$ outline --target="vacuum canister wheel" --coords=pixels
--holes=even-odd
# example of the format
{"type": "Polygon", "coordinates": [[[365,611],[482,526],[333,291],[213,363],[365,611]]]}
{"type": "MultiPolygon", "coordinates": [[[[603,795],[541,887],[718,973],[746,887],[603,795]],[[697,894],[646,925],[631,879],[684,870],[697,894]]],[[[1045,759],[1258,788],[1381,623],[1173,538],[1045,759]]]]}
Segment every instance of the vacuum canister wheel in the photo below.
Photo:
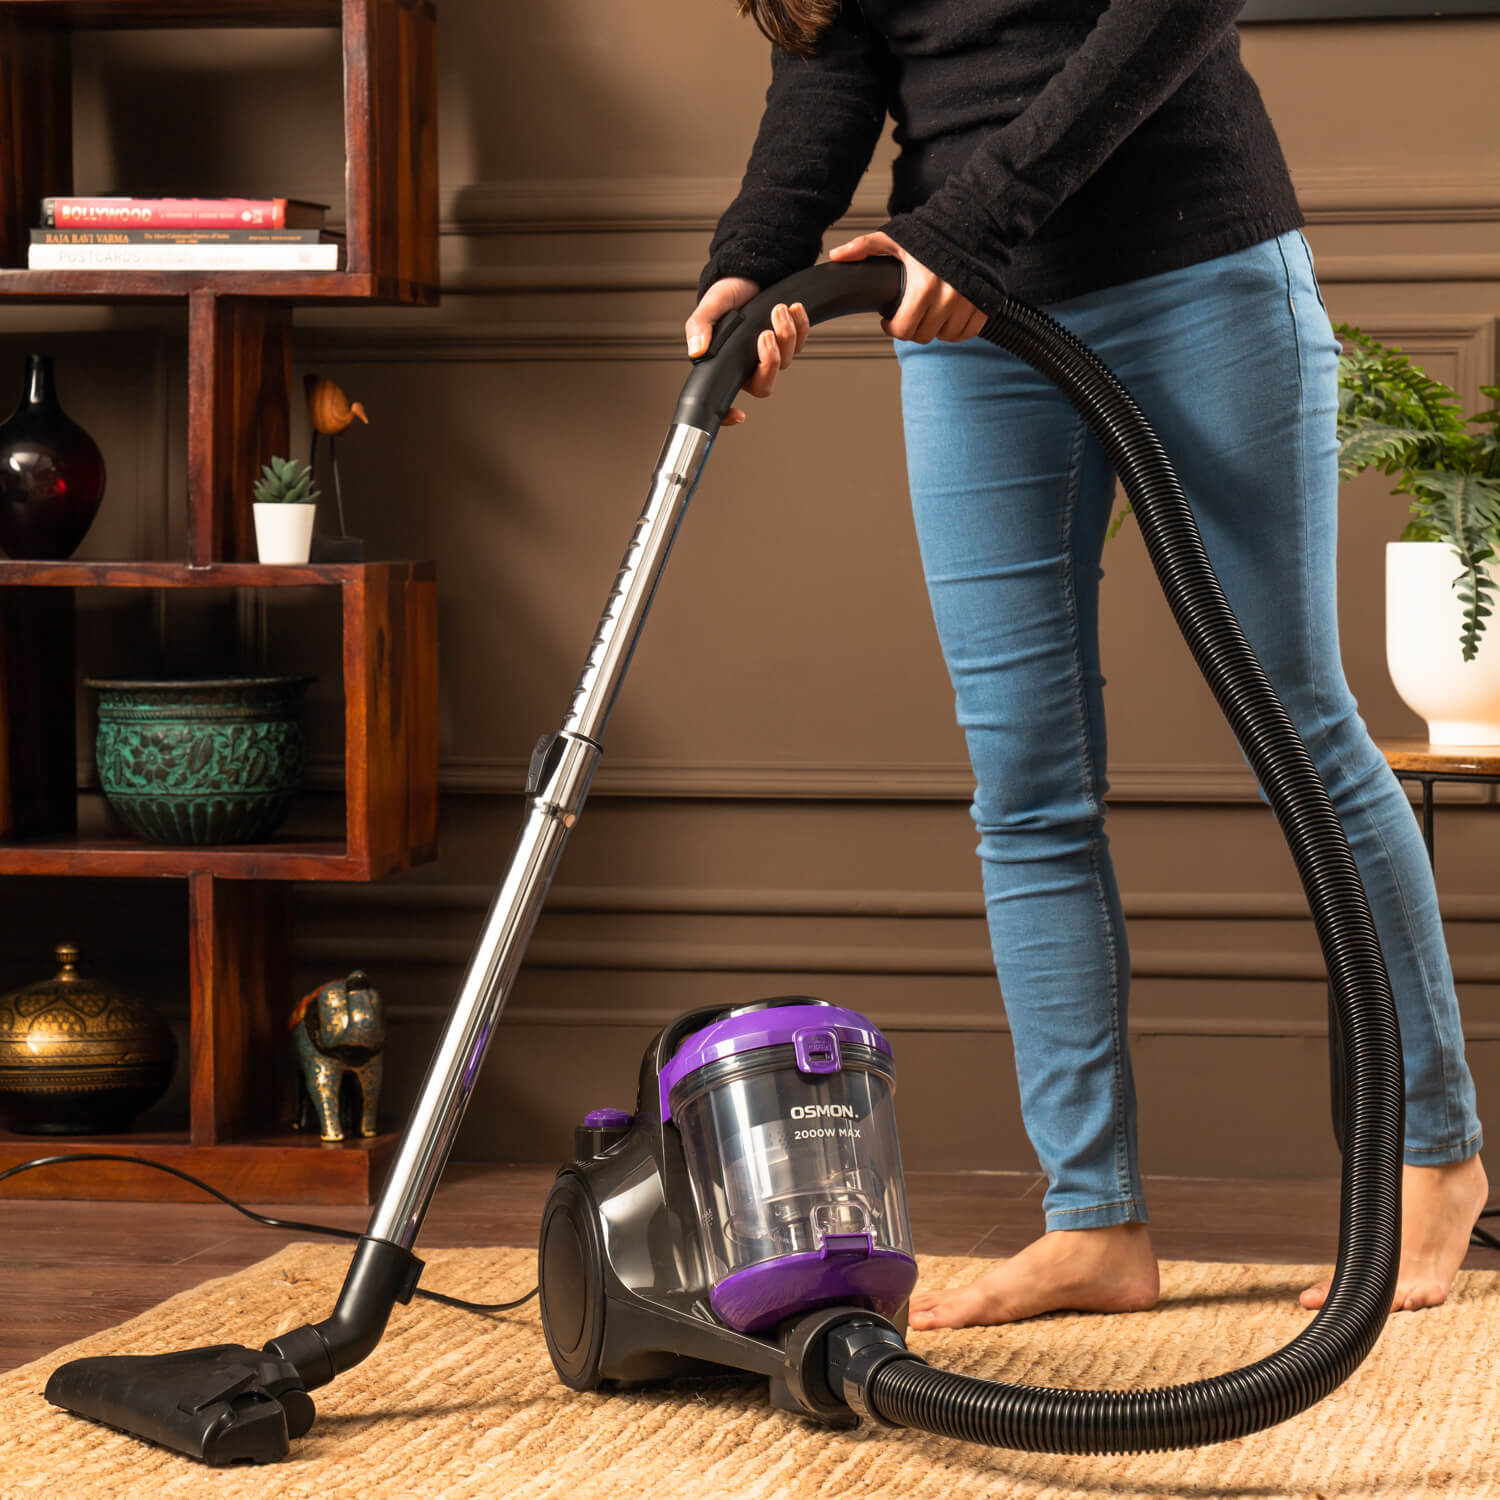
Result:
{"type": "Polygon", "coordinates": [[[603,1343],[605,1315],[603,1265],[594,1206],[584,1184],[572,1173],[563,1173],[555,1183],[544,1208],[538,1255],[539,1300],[546,1343],[556,1372],[566,1386],[579,1390],[593,1389],[600,1382],[599,1363],[603,1343]]]}

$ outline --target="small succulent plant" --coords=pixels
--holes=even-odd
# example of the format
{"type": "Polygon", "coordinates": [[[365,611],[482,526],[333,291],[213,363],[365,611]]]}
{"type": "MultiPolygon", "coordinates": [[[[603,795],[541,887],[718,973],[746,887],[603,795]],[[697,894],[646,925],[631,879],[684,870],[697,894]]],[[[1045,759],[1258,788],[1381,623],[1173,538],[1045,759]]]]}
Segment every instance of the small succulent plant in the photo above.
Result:
{"type": "Polygon", "coordinates": [[[314,504],[321,494],[313,485],[312,471],[303,465],[300,460],[274,457],[263,468],[261,477],[254,486],[254,499],[261,503],[314,504]]]}

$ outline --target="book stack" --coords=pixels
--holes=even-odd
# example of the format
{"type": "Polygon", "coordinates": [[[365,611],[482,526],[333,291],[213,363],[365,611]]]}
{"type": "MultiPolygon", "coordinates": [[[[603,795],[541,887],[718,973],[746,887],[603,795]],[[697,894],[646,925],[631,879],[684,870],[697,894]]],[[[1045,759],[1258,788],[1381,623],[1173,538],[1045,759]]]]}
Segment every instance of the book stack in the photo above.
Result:
{"type": "Polygon", "coordinates": [[[36,270],[242,271],[339,270],[343,264],[343,235],[323,228],[327,206],[296,199],[192,199],[112,197],[49,197],[42,201],[42,225],[32,230],[27,266],[36,270]]]}

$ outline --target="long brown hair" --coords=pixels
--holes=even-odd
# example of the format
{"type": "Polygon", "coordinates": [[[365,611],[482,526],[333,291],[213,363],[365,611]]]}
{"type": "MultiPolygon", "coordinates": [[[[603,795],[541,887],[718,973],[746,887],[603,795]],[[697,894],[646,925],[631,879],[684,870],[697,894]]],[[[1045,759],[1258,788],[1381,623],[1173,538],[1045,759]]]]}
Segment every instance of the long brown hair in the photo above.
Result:
{"type": "Polygon", "coordinates": [[[834,18],[839,8],[839,0],[738,0],[740,14],[750,16],[768,39],[781,48],[799,55],[808,55],[813,51],[817,38],[834,18]]]}

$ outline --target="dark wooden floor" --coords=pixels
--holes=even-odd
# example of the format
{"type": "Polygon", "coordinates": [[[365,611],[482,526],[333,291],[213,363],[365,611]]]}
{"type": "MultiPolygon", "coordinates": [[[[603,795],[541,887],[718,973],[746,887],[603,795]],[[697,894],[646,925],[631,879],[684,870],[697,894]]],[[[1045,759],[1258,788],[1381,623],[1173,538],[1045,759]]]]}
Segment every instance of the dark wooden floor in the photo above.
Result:
{"type": "MultiPolygon", "coordinates": [[[[143,1311],[171,1294],[250,1264],[302,1235],[255,1226],[221,1205],[91,1203],[5,1199],[0,1204],[0,1367],[5,1370],[143,1311]]],[[[1337,1182],[1150,1179],[1147,1184],[1154,1242],[1161,1258],[1314,1264],[1331,1260],[1336,1239],[1337,1182]]],[[[1005,1256],[1041,1231],[1042,1179],[1022,1174],[908,1173],[906,1177],[916,1249],[931,1254],[1005,1256]]],[[[436,1194],[419,1246],[533,1245],[542,1204],[554,1174],[552,1168],[454,1165],[436,1194]]],[[[313,1209],[256,1205],[262,1212],[362,1229],[369,1213],[363,1208],[313,1209]]],[[[1465,1265],[1500,1270],[1500,1253],[1476,1249],[1465,1265]]],[[[496,1301],[524,1294],[528,1285],[496,1286],[486,1294],[496,1301]]]]}

